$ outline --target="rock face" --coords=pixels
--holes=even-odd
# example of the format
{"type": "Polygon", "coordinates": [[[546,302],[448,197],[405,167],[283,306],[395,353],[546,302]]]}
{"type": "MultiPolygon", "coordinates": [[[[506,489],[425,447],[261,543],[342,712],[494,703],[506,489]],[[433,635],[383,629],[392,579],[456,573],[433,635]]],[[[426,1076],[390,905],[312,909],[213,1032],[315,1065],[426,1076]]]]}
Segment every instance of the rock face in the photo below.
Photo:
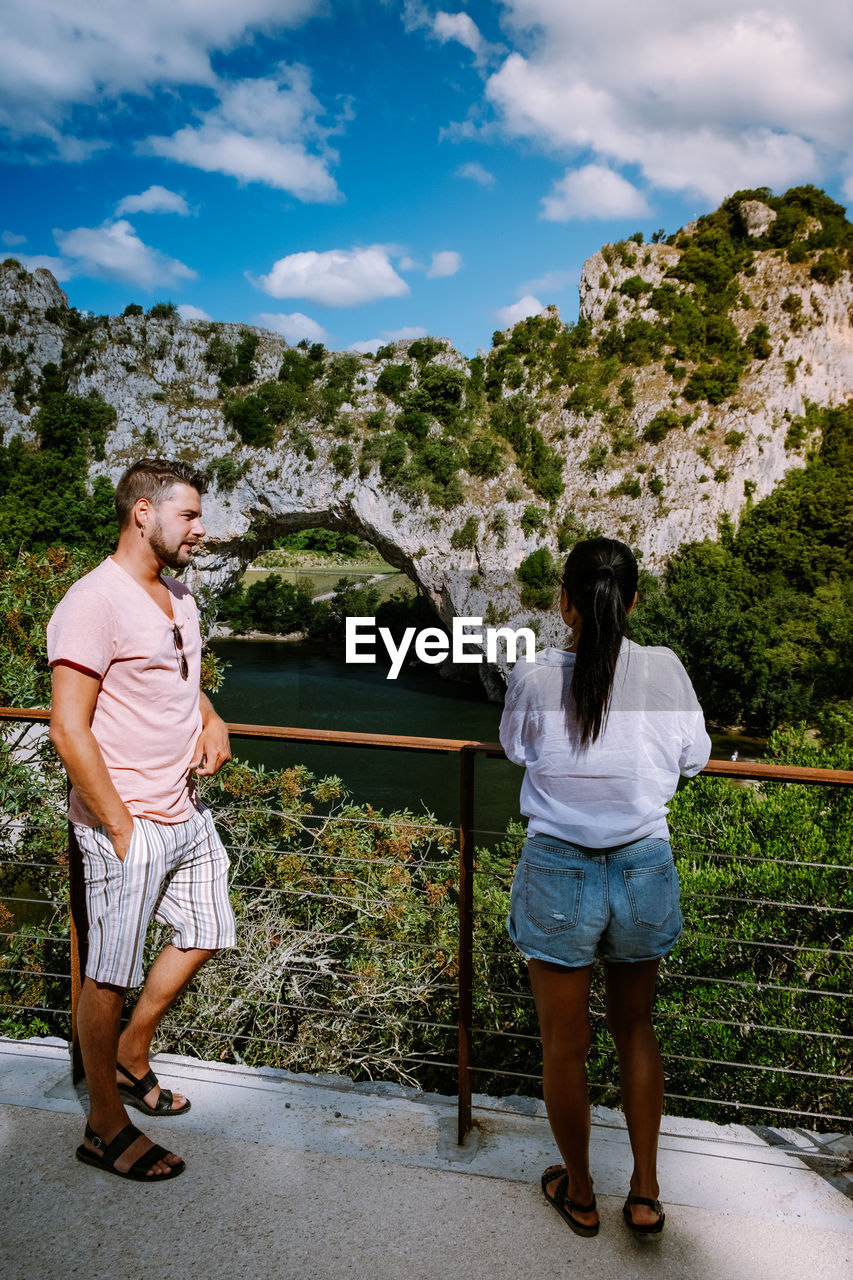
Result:
{"type": "MultiPolygon", "coordinates": [[[[843,403],[853,392],[853,339],[850,276],[845,272],[830,285],[811,278],[808,262],[792,264],[766,249],[755,254],[730,317],[742,340],[763,324],[770,335],[761,358],[748,362],[735,392],[721,404],[683,402],[685,372],[656,359],[629,369],[631,448],[618,451],[607,409],[566,407],[566,385],[518,365],[541,438],[560,455],[565,492],[548,509],[514,459],[488,480],[463,472],[463,501],[449,509],[401,494],[372,461],[363,476],[340,466],[341,441],[359,447],[370,435],[370,415],[382,410],[391,426],[399,409],[376,386],[388,364],[411,363],[415,382],[422,374],[405,341],[379,359],[360,357],[350,400],[327,426],[316,419],[279,430],[270,448],[244,445],[225,420],[218,376],[206,359],[213,335],[237,344],[246,327],[141,315],[105,318],[88,333],[81,358],[68,362],[70,392],[101,397],[117,409],[117,423],[107,438],[106,457],[90,470],[115,482],[132,459],[158,453],[192,459],[228,481],[214,483],[205,500],[208,546],[192,570],[194,589],[214,591],[236,580],[246,562],[278,534],[314,525],[356,532],[419,584],[445,622],[460,615],[514,628],[532,623],[544,644],[564,634],[555,616],[523,607],[516,569],[536,549],[547,546],[556,554],[559,528],[598,528],[632,543],[654,569],[685,541],[714,536],[723,513],[736,520],[749,499],[765,497],[791,469],[803,465],[803,453],[785,444],[789,423],[810,401],[821,406],[843,403]],[[679,415],[680,427],[656,441],[643,438],[652,419],[666,412],[679,415]]],[[[0,267],[0,300],[6,321],[4,373],[0,374],[0,417],[6,442],[15,433],[32,440],[37,409],[34,392],[22,394],[20,377],[28,371],[33,389],[46,362],[60,363],[70,343],[65,296],[48,272],[0,267]]],[[[670,244],[631,245],[606,247],[585,263],[580,283],[580,312],[594,336],[609,324],[658,319],[648,306],[649,289],[661,284],[683,250],[670,244]],[[638,276],[643,289],[621,287],[638,276]]],[[[253,385],[275,380],[288,344],[271,332],[248,330],[258,336],[253,385]]],[[[749,235],[757,235],[775,213],[755,200],[740,206],[749,235]]],[[[432,361],[471,376],[471,365],[446,343],[432,361]]],[[[480,668],[488,687],[498,689],[501,673],[480,668]]]]}
{"type": "Polygon", "coordinates": [[[747,200],[740,203],[738,207],[738,211],[745,230],[750,237],[757,238],[763,236],[778,216],[775,210],[760,201],[754,200],[747,200]]]}

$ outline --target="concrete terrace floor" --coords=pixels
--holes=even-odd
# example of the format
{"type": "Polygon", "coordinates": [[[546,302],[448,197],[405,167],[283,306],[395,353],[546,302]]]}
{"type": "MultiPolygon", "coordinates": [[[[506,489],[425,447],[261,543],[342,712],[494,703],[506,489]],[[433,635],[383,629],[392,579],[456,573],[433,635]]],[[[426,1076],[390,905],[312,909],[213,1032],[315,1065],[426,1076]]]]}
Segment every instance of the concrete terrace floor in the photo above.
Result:
{"type": "MultiPolygon", "coordinates": [[[[164,1082],[192,1097],[192,1111],[171,1121],[134,1119],[187,1159],[187,1172],[166,1187],[130,1183],[82,1165],[73,1158],[84,1128],[80,1100],[70,1085],[67,1049],[56,1041],[0,1042],[0,1275],[9,1280],[75,1275],[96,1280],[206,1280],[268,1277],[283,1280],[537,1280],[554,1277],[682,1280],[849,1280],[853,1273],[853,1184],[841,1161],[811,1160],[808,1143],[796,1133],[760,1135],[750,1128],[665,1118],[661,1146],[661,1187],[668,1218],[662,1238],[637,1241],[620,1218],[630,1164],[627,1138],[620,1113],[597,1108],[592,1141],[592,1161],[603,1227],[595,1240],[577,1238],[540,1196],[539,1174],[557,1156],[540,1103],[476,1098],[477,1129],[464,1150],[455,1145],[455,1100],[403,1089],[161,1056],[155,1065],[164,1082]],[[802,1160],[790,1144],[802,1144],[802,1160]]],[[[852,1150],[849,1140],[839,1140],[834,1151],[852,1150]]]]}

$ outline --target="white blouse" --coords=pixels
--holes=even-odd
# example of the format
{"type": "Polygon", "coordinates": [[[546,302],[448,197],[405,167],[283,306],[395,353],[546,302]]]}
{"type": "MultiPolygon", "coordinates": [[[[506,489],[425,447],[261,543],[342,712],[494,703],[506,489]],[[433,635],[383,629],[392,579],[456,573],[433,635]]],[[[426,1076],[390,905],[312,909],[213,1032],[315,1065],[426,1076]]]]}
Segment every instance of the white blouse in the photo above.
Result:
{"type": "Polygon", "coordinates": [[[576,655],[551,647],[537,653],[535,662],[518,661],[510,674],[499,738],[510,760],[526,768],[521,790],[521,812],[529,818],[528,832],[554,835],[569,842],[597,849],[618,846],[649,836],[668,838],[666,815],[680,775],[693,776],[708,762],[711,746],[703,715],[686,671],[674,653],[665,647],[642,647],[625,638],[620,649],[607,718],[597,741],[581,748],[573,701],[568,694],[576,655]],[[564,711],[564,686],[570,712],[564,711]]]}

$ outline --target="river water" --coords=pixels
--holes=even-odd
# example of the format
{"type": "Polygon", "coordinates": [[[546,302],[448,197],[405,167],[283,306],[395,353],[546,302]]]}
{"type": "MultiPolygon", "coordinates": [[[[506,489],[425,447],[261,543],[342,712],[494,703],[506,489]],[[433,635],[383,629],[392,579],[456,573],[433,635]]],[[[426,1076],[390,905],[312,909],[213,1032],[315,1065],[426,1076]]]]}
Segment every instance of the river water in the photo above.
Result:
{"type": "MultiPolygon", "coordinates": [[[[487,700],[479,683],[459,684],[442,679],[433,668],[416,665],[404,668],[396,680],[387,679],[388,666],[346,665],[339,647],[316,642],[216,640],[211,647],[229,665],[223,687],[214,699],[218,712],[232,722],[404,735],[497,741],[502,707],[487,700]]],[[[357,801],[370,803],[377,808],[426,808],[442,821],[458,821],[458,763],[456,757],[339,747],[239,740],[232,745],[238,757],[276,769],[301,762],[318,774],[338,774],[357,801]]],[[[477,757],[475,821],[478,830],[503,831],[510,818],[519,818],[518,801],[522,770],[506,761],[477,757]]],[[[754,758],[762,748],[759,740],[714,734],[714,755],[726,759],[736,748],[742,757],[754,758]]]]}

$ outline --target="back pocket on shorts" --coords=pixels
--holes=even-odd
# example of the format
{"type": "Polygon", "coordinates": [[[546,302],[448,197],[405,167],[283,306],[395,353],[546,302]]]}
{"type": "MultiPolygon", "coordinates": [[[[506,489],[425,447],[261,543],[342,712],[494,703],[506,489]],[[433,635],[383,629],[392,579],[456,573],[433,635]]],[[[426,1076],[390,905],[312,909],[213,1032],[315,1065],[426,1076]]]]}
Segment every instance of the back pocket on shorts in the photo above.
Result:
{"type": "Polygon", "coordinates": [[[635,924],[659,930],[672,914],[678,903],[679,892],[677,874],[672,859],[656,867],[627,869],[622,872],[635,924]]]}
{"type": "Polygon", "coordinates": [[[578,919],[584,876],[584,870],[543,867],[526,861],[523,867],[524,883],[524,911],[528,918],[544,933],[553,934],[575,927],[578,919]]]}

